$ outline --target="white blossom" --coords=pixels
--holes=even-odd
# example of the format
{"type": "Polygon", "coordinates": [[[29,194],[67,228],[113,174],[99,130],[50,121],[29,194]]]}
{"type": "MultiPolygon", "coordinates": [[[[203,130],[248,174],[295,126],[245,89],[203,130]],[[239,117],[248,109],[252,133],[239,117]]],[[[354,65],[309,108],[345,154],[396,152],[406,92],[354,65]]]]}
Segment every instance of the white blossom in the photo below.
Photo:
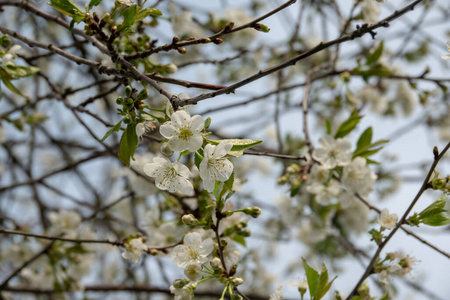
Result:
{"type": "Polygon", "coordinates": [[[285,299],[283,297],[282,285],[278,285],[274,292],[270,295],[269,300],[281,300],[285,299]]]}
{"type": "Polygon", "coordinates": [[[362,5],[362,13],[363,21],[367,23],[375,23],[378,21],[378,17],[380,13],[380,9],[378,5],[372,0],[363,0],[362,5]]]}
{"type": "Polygon", "coordinates": [[[150,121],[145,121],[136,125],[136,136],[137,134],[138,138],[142,138],[143,135],[148,131],[150,131],[155,128],[155,125],[150,121]]]}
{"type": "Polygon", "coordinates": [[[323,183],[327,181],[329,177],[329,172],[328,168],[326,168],[320,165],[316,164],[314,164],[312,168],[308,177],[308,182],[311,183],[316,182],[323,183]]]}
{"type": "Polygon", "coordinates": [[[179,245],[175,247],[172,253],[174,262],[178,267],[183,268],[189,265],[194,264],[204,264],[210,260],[210,255],[213,250],[213,242],[211,238],[205,239],[202,243],[202,239],[199,233],[194,232],[186,234],[183,245],[179,245]]]}
{"type": "Polygon", "coordinates": [[[50,212],[48,216],[51,224],[50,232],[55,235],[63,233],[67,236],[74,236],[78,230],[81,224],[82,220],[81,216],[75,211],[66,211],[62,210],[58,212],[50,212]]]}
{"type": "Polygon", "coordinates": [[[197,264],[192,264],[185,267],[184,273],[188,279],[195,282],[196,281],[200,280],[202,277],[202,270],[201,265],[197,264]]]}
{"type": "Polygon", "coordinates": [[[193,185],[188,179],[190,175],[190,171],[186,166],[179,162],[171,163],[167,158],[153,157],[153,163],[148,163],[144,165],[143,170],[145,174],[151,177],[155,178],[155,182],[157,187],[162,190],[167,190],[172,193],[178,191],[186,195],[193,195],[193,185]]]}
{"type": "Polygon", "coordinates": [[[378,224],[383,227],[389,229],[393,229],[395,226],[398,220],[398,218],[397,214],[393,213],[394,214],[389,214],[389,211],[386,207],[385,209],[383,209],[380,215],[377,219],[378,224]]]}
{"type": "Polygon", "coordinates": [[[204,120],[199,114],[192,117],[185,111],[175,111],[171,116],[171,120],[161,125],[160,130],[161,135],[168,139],[168,144],[171,150],[181,152],[187,150],[194,152],[198,150],[203,145],[203,139],[201,132],[204,128],[204,120]]]}
{"type": "Polygon", "coordinates": [[[188,287],[185,286],[181,288],[176,288],[172,285],[170,288],[171,293],[175,295],[175,296],[174,300],[190,300],[194,299],[194,295],[192,290],[188,287]]]}
{"type": "Polygon", "coordinates": [[[382,114],[383,113],[388,109],[388,101],[386,96],[382,93],[381,93],[379,88],[374,87],[370,85],[365,85],[358,93],[358,98],[361,98],[362,101],[370,104],[370,110],[373,112],[382,114]]]}
{"type": "Polygon", "coordinates": [[[130,6],[135,5],[135,4],[134,0],[117,0],[121,5],[130,6]]]}
{"type": "Polygon", "coordinates": [[[17,58],[17,54],[21,47],[20,45],[13,45],[8,51],[2,58],[2,62],[4,66],[5,66],[14,59],[17,58]]]}
{"type": "MultiPolygon", "coordinates": [[[[450,54],[445,54],[447,55],[441,55],[441,58],[445,60],[450,60],[450,54]]],[[[447,48],[450,53],[450,41],[447,41],[447,48]]]]}
{"type": "Polygon", "coordinates": [[[406,116],[410,115],[415,107],[416,101],[415,97],[411,89],[411,88],[410,84],[405,81],[400,81],[397,86],[397,89],[395,99],[395,103],[396,103],[400,106],[402,113],[406,116]]]}
{"type": "Polygon", "coordinates": [[[204,157],[200,165],[200,177],[203,179],[204,187],[208,192],[212,192],[214,189],[216,180],[221,181],[225,181],[229,179],[233,171],[233,164],[229,160],[223,157],[231,150],[233,144],[229,141],[225,141],[216,146],[209,144],[205,146],[204,151],[204,157]]]}
{"type": "Polygon", "coordinates": [[[139,260],[143,252],[148,250],[148,248],[144,243],[142,239],[143,238],[136,238],[127,242],[125,245],[126,252],[123,252],[122,255],[123,258],[131,261],[136,264],[139,260]]]}
{"type": "Polygon", "coordinates": [[[363,196],[367,196],[372,190],[377,177],[373,171],[366,165],[366,159],[361,157],[356,157],[351,163],[344,167],[343,171],[342,180],[343,185],[352,193],[357,193],[363,196]]]}
{"type": "Polygon", "coordinates": [[[403,270],[403,268],[398,264],[394,264],[381,271],[379,275],[379,281],[383,283],[384,284],[388,284],[391,276],[398,276],[402,274],[403,270]]]}
{"type": "Polygon", "coordinates": [[[331,136],[327,135],[319,139],[319,144],[320,148],[314,150],[312,154],[313,158],[321,163],[325,168],[332,169],[338,166],[344,166],[350,163],[352,157],[351,148],[351,143],[345,138],[339,138],[336,140],[331,136]]]}
{"type": "Polygon", "coordinates": [[[311,193],[316,195],[316,201],[321,205],[327,205],[331,204],[332,199],[338,196],[341,191],[341,188],[339,182],[333,179],[326,184],[320,183],[318,182],[314,182],[310,185],[306,187],[307,192],[311,193]]]}

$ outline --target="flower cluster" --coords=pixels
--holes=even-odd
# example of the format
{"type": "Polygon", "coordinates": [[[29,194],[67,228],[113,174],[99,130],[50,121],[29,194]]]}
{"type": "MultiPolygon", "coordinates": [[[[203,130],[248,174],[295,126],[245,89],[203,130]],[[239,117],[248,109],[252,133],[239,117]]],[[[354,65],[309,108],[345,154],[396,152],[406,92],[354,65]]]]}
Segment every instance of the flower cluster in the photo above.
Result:
{"type": "MultiPolygon", "coordinates": [[[[171,150],[177,152],[195,152],[201,149],[205,141],[202,134],[205,127],[205,121],[201,116],[197,115],[191,117],[189,113],[185,111],[176,111],[171,114],[170,120],[161,125],[160,130],[161,135],[167,140],[165,144],[171,150]]],[[[183,164],[178,161],[172,162],[166,158],[155,157],[152,163],[148,163],[144,165],[144,173],[151,177],[155,178],[155,182],[157,187],[162,190],[167,190],[173,193],[178,191],[185,195],[193,195],[193,185],[189,179],[192,175],[190,170],[183,164]]],[[[203,149],[204,156],[199,166],[200,172],[200,176],[203,181],[204,188],[209,192],[213,192],[216,181],[225,181],[229,179],[233,171],[233,164],[225,157],[234,145],[229,141],[222,141],[217,146],[207,143],[203,149]]]]}

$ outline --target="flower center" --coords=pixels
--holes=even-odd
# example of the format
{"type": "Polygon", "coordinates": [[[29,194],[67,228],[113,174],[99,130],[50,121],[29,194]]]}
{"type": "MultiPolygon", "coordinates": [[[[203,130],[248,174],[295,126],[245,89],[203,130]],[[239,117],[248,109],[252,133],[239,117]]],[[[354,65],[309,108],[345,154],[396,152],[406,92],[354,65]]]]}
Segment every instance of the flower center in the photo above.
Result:
{"type": "Polygon", "coordinates": [[[191,132],[190,128],[184,128],[184,127],[180,129],[179,134],[179,138],[182,139],[186,140],[190,139],[193,135],[192,130],[191,132]]]}

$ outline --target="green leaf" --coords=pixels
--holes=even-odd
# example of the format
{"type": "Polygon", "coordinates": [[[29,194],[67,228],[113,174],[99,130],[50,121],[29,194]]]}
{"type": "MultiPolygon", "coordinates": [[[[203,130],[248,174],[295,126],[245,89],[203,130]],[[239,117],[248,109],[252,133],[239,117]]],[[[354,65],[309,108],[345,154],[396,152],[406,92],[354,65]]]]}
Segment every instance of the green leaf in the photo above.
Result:
{"type": "Polygon", "coordinates": [[[389,142],[389,140],[380,140],[368,145],[360,147],[359,148],[358,146],[353,155],[353,158],[358,157],[356,156],[368,157],[376,153],[382,149],[384,147],[381,147],[373,149],[375,147],[389,142]]]}
{"type": "Polygon", "coordinates": [[[124,21],[119,24],[117,31],[118,33],[123,32],[128,33],[135,21],[135,17],[138,11],[138,7],[135,5],[129,7],[122,12],[122,15],[124,19],[124,21]]]}
{"type": "Polygon", "coordinates": [[[79,22],[83,20],[85,16],[85,13],[71,0],[50,0],[50,5],[62,13],[67,15],[71,17],[77,22],[79,22]]]}
{"type": "Polygon", "coordinates": [[[450,224],[450,219],[449,212],[445,209],[446,201],[446,195],[444,194],[443,196],[423,210],[419,215],[420,222],[430,226],[441,226],[445,225],[450,224]]]}
{"type": "Polygon", "coordinates": [[[194,162],[198,169],[199,167],[200,169],[200,164],[203,159],[203,151],[204,150],[200,149],[199,150],[195,152],[194,161],[194,162]]]}
{"type": "Polygon", "coordinates": [[[229,179],[225,181],[225,185],[231,192],[232,190],[232,189],[234,181],[234,171],[233,171],[229,179]]]}
{"type": "Polygon", "coordinates": [[[239,157],[243,155],[245,150],[255,146],[261,143],[263,141],[261,140],[241,139],[233,139],[213,140],[208,140],[210,139],[206,140],[213,145],[217,145],[221,142],[225,141],[229,141],[234,145],[228,154],[235,157],[239,157]]]}
{"type": "Polygon", "coordinates": [[[328,271],[324,263],[322,265],[322,269],[320,274],[318,288],[316,293],[315,296],[319,298],[319,299],[323,297],[323,296],[328,290],[325,291],[326,288],[328,284],[328,271]]]}
{"type": "Polygon", "coordinates": [[[357,149],[363,148],[364,147],[370,145],[372,138],[372,127],[369,127],[363,132],[357,142],[357,149]]]}
{"type": "Polygon", "coordinates": [[[320,279],[319,273],[308,265],[303,257],[302,258],[303,264],[305,271],[307,279],[309,289],[311,298],[313,298],[316,294],[318,289],[319,281],[319,277],[320,279]]]}
{"type": "Polygon", "coordinates": [[[358,115],[358,113],[356,109],[351,113],[351,114],[349,118],[341,124],[336,133],[335,135],[335,139],[344,137],[350,133],[356,126],[360,121],[363,116],[358,115]]]}
{"type": "Polygon", "coordinates": [[[100,141],[102,142],[106,140],[106,138],[107,138],[114,132],[116,132],[120,130],[120,125],[121,127],[122,119],[121,121],[117,123],[117,124],[107,131],[103,137],[100,141]]]}
{"type": "Polygon", "coordinates": [[[238,234],[233,234],[235,235],[232,235],[231,239],[235,241],[245,247],[246,247],[246,242],[244,237],[238,234]]]}
{"type": "Polygon", "coordinates": [[[22,96],[26,98],[26,96],[25,96],[12,84],[10,80],[14,80],[13,79],[6,71],[6,70],[1,67],[0,68],[0,78],[7,88],[11,90],[13,92],[22,96]]]}
{"type": "Polygon", "coordinates": [[[159,9],[151,8],[145,8],[147,9],[143,9],[138,12],[135,17],[135,22],[137,22],[143,19],[148,16],[157,17],[162,15],[161,11],[157,10],[159,9]]]}
{"type": "Polygon", "coordinates": [[[381,41],[379,45],[375,50],[375,51],[368,56],[366,61],[366,65],[371,65],[378,61],[381,56],[383,52],[384,45],[384,41],[381,41]]]}
{"type": "Polygon", "coordinates": [[[89,9],[90,9],[95,6],[97,6],[103,1],[101,0],[91,0],[89,4],[89,9]]]}
{"type": "Polygon", "coordinates": [[[331,124],[329,120],[326,120],[326,125],[327,135],[332,135],[332,131],[331,124]]]}
{"type": "Polygon", "coordinates": [[[135,151],[138,145],[138,138],[136,134],[136,125],[134,124],[129,124],[126,129],[123,133],[121,138],[119,147],[118,156],[121,161],[128,166],[130,165],[130,158],[133,158],[134,154],[135,151]]]}
{"type": "Polygon", "coordinates": [[[14,64],[10,64],[8,65],[7,65],[6,69],[9,74],[16,77],[25,77],[33,75],[37,73],[40,69],[36,67],[30,66],[31,67],[22,66],[18,66],[14,64]]]}

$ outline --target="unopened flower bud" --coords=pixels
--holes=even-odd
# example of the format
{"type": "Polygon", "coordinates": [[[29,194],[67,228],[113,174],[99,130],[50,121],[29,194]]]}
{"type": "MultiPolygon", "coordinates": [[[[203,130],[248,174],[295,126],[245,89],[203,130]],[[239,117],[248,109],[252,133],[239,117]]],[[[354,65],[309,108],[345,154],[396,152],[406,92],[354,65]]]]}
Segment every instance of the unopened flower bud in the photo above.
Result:
{"type": "Polygon", "coordinates": [[[254,218],[256,218],[261,214],[261,210],[260,208],[255,206],[256,207],[252,207],[246,208],[242,211],[246,214],[249,215],[254,218]]]}
{"type": "Polygon", "coordinates": [[[297,164],[292,164],[287,168],[287,172],[291,174],[297,173],[300,172],[300,166],[297,164]]]}
{"type": "Polygon", "coordinates": [[[432,180],[432,185],[433,189],[438,190],[444,189],[447,183],[447,180],[444,178],[436,178],[432,180]]]}
{"type": "Polygon", "coordinates": [[[131,97],[132,91],[132,87],[128,85],[127,87],[126,85],[125,92],[125,93],[127,97],[131,97]]]}
{"type": "Polygon", "coordinates": [[[181,289],[189,283],[190,281],[190,280],[186,278],[184,279],[176,279],[173,283],[174,288],[179,289],[181,289]]]}
{"type": "Polygon", "coordinates": [[[177,72],[178,71],[178,67],[174,64],[172,63],[170,63],[165,66],[166,68],[166,72],[169,74],[173,74],[177,72]]]}
{"type": "Polygon", "coordinates": [[[142,89],[136,97],[136,100],[140,100],[148,98],[149,94],[148,90],[146,89],[142,89]]]}
{"type": "Polygon", "coordinates": [[[181,221],[182,219],[182,223],[189,226],[195,226],[197,224],[198,220],[191,214],[186,214],[188,215],[183,215],[181,221]]]}
{"type": "Polygon", "coordinates": [[[234,26],[234,22],[230,21],[225,25],[223,32],[226,33],[230,31],[231,31],[234,26]]]}
{"type": "Polygon", "coordinates": [[[280,185],[286,184],[289,179],[289,175],[287,174],[284,175],[278,178],[277,183],[280,185]]]}
{"type": "Polygon", "coordinates": [[[118,97],[116,100],[116,104],[118,105],[122,105],[123,103],[123,98],[122,97],[118,97]]]}
{"type": "Polygon", "coordinates": [[[185,54],[187,52],[186,48],[182,47],[178,47],[177,50],[180,54],[185,54]]]}
{"type": "Polygon", "coordinates": [[[179,37],[178,36],[174,36],[172,40],[172,44],[174,44],[178,42],[179,41],[179,37]]]}
{"type": "Polygon", "coordinates": [[[245,230],[244,230],[239,234],[244,237],[249,237],[251,235],[251,231],[247,229],[245,230]]]}
{"type": "Polygon", "coordinates": [[[210,262],[210,266],[214,269],[221,267],[221,260],[218,258],[217,257],[213,258],[210,262]]]}
{"type": "Polygon", "coordinates": [[[244,280],[240,277],[236,277],[232,279],[231,282],[234,286],[238,286],[243,284],[244,282],[244,280]]]}
{"type": "Polygon", "coordinates": [[[162,143],[160,149],[161,153],[168,157],[171,157],[173,154],[174,153],[173,150],[171,150],[167,143],[162,143]]]}
{"type": "Polygon", "coordinates": [[[217,45],[222,44],[223,43],[223,39],[219,38],[216,38],[212,40],[213,43],[217,45]]]}
{"type": "Polygon", "coordinates": [[[106,13],[103,17],[102,19],[104,22],[108,22],[107,23],[111,21],[111,15],[108,13],[106,13]]]}

